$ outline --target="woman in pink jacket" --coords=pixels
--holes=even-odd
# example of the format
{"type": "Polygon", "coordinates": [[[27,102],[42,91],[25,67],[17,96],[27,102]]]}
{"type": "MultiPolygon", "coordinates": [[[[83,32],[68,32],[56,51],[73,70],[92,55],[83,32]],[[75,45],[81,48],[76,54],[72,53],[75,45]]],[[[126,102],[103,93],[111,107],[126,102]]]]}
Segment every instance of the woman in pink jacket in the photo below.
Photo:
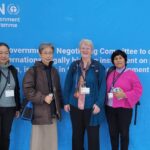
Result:
{"type": "Polygon", "coordinates": [[[139,100],[142,93],[142,87],[140,82],[136,74],[131,70],[127,68],[127,56],[125,52],[121,50],[118,50],[114,51],[111,57],[111,60],[114,66],[112,70],[113,71],[107,71],[109,72],[107,78],[107,90],[106,111],[106,115],[108,123],[110,135],[112,150],[117,150],[119,149],[119,145],[121,146],[120,150],[128,150],[129,140],[129,129],[132,117],[132,109],[139,100]],[[120,145],[119,143],[120,140],[120,145]]]}

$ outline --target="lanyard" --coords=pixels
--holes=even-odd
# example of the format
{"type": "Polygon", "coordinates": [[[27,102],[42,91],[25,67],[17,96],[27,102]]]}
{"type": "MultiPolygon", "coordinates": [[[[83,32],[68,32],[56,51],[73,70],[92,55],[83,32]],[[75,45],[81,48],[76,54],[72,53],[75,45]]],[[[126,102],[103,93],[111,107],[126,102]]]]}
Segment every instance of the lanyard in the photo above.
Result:
{"type": "Polygon", "coordinates": [[[10,70],[8,70],[8,72],[7,77],[0,69],[0,71],[3,76],[7,81],[8,85],[10,85],[10,70]]]}
{"type": "Polygon", "coordinates": [[[120,73],[115,77],[116,70],[114,71],[113,80],[111,88],[115,86],[114,85],[116,82],[126,69],[126,66],[122,71],[121,73],[120,73]]]}
{"type": "Polygon", "coordinates": [[[79,72],[79,65],[81,68],[81,75],[83,79],[84,83],[84,87],[86,82],[85,79],[86,73],[89,67],[89,65],[88,63],[85,69],[81,63],[77,63],[76,65],[77,69],[77,73],[75,81],[75,87],[77,90],[78,86],[79,72]]]}
{"type": "Polygon", "coordinates": [[[10,87],[10,71],[8,71],[8,75],[6,76],[0,69],[1,74],[6,78],[6,82],[2,91],[0,94],[0,99],[2,95],[3,94],[6,88],[8,82],[8,86],[10,87]]]}
{"type": "Polygon", "coordinates": [[[85,77],[87,70],[83,69],[81,75],[83,79],[84,83],[84,87],[86,82],[85,80],[85,77]]]}
{"type": "Polygon", "coordinates": [[[83,79],[84,83],[83,87],[84,85],[85,87],[86,81],[85,82],[86,74],[90,66],[90,63],[87,63],[85,68],[83,63],[82,61],[81,68],[81,75],[83,79]]]}
{"type": "Polygon", "coordinates": [[[78,82],[79,70],[79,64],[78,63],[76,64],[77,70],[77,74],[75,80],[75,87],[77,90],[78,86],[78,82]]]}

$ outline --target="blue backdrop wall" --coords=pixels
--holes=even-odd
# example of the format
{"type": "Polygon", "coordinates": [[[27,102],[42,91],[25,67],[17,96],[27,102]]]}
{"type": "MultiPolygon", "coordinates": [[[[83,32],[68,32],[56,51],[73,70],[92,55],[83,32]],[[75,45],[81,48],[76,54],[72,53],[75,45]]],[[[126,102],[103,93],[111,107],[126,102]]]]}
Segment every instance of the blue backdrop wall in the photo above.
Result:
{"type": "MultiPolygon", "coordinates": [[[[123,49],[127,52],[129,60],[128,63],[128,67],[136,71],[143,85],[143,94],[141,98],[141,105],[138,109],[137,125],[135,126],[131,123],[130,141],[129,150],[149,150],[150,144],[149,140],[150,138],[150,121],[149,116],[150,112],[149,99],[149,88],[150,82],[149,78],[150,74],[150,48],[149,41],[150,29],[149,31],[150,23],[149,17],[150,13],[149,4],[150,6],[150,1],[148,0],[88,0],[42,0],[35,1],[27,0],[0,0],[0,41],[7,42],[11,48],[11,63],[17,67],[19,72],[20,86],[22,86],[22,79],[26,70],[39,58],[37,49],[39,44],[42,42],[52,42],[55,46],[55,53],[54,57],[55,65],[59,71],[63,88],[64,81],[68,67],[73,60],[79,58],[78,43],[83,38],[88,38],[92,40],[94,44],[93,58],[99,60],[107,69],[110,65],[110,56],[113,50],[118,49],[123,49]]],[[[31,123],[19,119],[15,119],[13,125],[11,136],[11,143],[10,150],[29,150],[29,145],[31,130],[31,123]]],[[[62,121],[58,123],[59,150],[71,150],[71,127],[69,115],[62,110],[63,116],[62,121]]],[[[102,124],[100,133],[101,135],[101,150],[110,150],[110,143],[106,119],[102,124]]],[[[87,138],[84,143],[87,144],[87,138]]]]}

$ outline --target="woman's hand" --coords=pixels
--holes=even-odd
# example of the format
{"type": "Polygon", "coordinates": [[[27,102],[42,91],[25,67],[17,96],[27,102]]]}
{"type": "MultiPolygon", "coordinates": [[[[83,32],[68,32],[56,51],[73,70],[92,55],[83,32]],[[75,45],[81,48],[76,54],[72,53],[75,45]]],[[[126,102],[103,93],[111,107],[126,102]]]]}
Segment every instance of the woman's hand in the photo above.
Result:
{"type": "Polygon", "coordinates": [[[70,105],[68,104],[64,106],[64,110],[67,112],[71,111],[70,110],[70,105]]]}
{"type": "Polygon", "coordinates": [[[51,95],[47,95],[45,98],[45,102],[48,104],[50,104],[52,102],[53,98],[53,96],[51,95]]]}
{"type": "Polygon", "coordinates": [[[15,112],[15,117],[18,118],[19,118],[20,114],[20,112],[18,111],[15,112]]]}
{"type": "Polygon", "coordinates": [[[98,107],[95,103],[93,106],[93,114],[96,114],[100,112],[100,110],[99,105],[98,107]]]}
{"type": "Polygon", "coordinates": [[[122,89],[120,87],[119,91],[113,93],[114,95],[117,99],[121,99],[126,98],[126,95],[122,89]]]}

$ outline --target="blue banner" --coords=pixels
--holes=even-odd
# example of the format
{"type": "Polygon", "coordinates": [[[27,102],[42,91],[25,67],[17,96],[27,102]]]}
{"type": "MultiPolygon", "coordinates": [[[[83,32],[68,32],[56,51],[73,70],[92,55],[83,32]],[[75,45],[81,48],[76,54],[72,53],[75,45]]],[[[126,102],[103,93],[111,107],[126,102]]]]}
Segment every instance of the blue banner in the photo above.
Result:
{"type": "MultiPolygon", "coordinates": [[[[135,126],[131,123],[130,134],[130,139],[129,150],[148,150],[150,146],[150,134],[149,130],[150,122],[149,116],[150,112],[149,101],[149,88],[150,82],[149,78],[150,74],[150,48],[149,41],[150,29],[149,31],[150,23],[149,17],[150,11],[149,7],[150,1],[148,0],[112,0],[91,0],[78,0],[74,1],[68,0],[44,0],[32,1],[26,0],[22,1],[14,0],[2,0],[0,3],[0,41],[8,43],[11,48],[11,63],[17,67],[19,74],[20,85],[22,88],[22,81],[24,74],[29,67],[33,65],[35,61],[40,59],[38,53],[38,47],[41,42],[50,42],[55,45],[54,63],[60,74],[62,87],[63,87],[66,73],[71,62],[80,58],[79,49],[79,41],[84,38],[90,39],[94,42],[93,58],[99,61],[107,68],[111,66],[110,56],[115,49],[123,49],[128,55],[128,67],[134,70],[138,74],[143,86],[143,94],[141,98],[141,104],[138,109],[137,125],[135,126]]],[[[31,123],[19,119],[15,119],[13,125],[11,136],[11,143],[10,150],[28,150],[29,146],[31,130],[31,123]]],[[[58,123],[58,130],[59,150],[71,150],[71,125],[69,115],[63,111],[63,117],[62,121],[58,123]]],[[[109,150],[111,149],[107,123],[105,120],[100,129],[101,138],[101,150],[109,150]]],[[[87,139],[85,139],[85,145],[87,145],[87,139]]]]}

